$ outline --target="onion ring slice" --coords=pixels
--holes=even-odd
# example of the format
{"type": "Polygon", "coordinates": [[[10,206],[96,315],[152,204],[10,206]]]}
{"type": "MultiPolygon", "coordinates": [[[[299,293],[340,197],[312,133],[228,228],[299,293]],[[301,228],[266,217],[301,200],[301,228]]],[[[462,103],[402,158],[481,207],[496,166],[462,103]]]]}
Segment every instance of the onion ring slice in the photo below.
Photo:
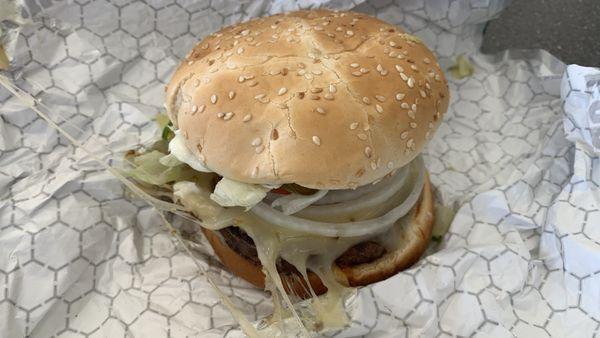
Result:
{"type": "Polygon", "coordinates": [[[424,184],[425,171],[423,167],[423,159],[419,157],[416,164],[419,170],[413,186],[410,192],[404,201],[383,215],[376,218],[354,222],[340,223],[334,223],[317,221],[304,219],[294,216],[288,216],[262,202],[258,204],[249,211],[261,218],[275,225],[296,231],[327,237],[353,237],[376,234],[383,232],[390,228],[396,221],[408,213],[418,200],[422,191],[424,184]]]}

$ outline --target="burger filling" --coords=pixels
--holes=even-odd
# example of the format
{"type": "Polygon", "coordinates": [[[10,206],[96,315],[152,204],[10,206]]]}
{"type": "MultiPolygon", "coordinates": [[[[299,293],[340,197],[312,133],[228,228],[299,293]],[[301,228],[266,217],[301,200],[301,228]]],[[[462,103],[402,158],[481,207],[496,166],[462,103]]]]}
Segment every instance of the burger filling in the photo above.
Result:
{"type": "Polygon", "coordinates": [[[345,288],[338,283],[331,268],[334,264],[341,268],[373,262],[387,253],[398,249],[403,243],[397,239],[402,236],[402,228],[423,190],[424,174],[422,160],[418,158],[406,166],[390,173],[379,182],[349,190],[317,190],[304,187],[292,183],[276,186],[243,183],[216,174],[188,148],[181,133],[175,130],[165,141],[157,143],[153,148],[140,154],[129,154],[136,167],[128,172],[129,176],[139,183],[148,193],[162,199],[169,199],[196,217],[201,226],[219,233],[223,242],[240,255],[253,264],[262,266],[267,279],[285,301],[288,308],[294,308],[287,295],[280,274],[299,275],[307,281],[307,271],[315,272],[328,289],[327,302],[315,303],[315,311],[325,326],[338,326],[347,320],[341,304],[345,288]]]}

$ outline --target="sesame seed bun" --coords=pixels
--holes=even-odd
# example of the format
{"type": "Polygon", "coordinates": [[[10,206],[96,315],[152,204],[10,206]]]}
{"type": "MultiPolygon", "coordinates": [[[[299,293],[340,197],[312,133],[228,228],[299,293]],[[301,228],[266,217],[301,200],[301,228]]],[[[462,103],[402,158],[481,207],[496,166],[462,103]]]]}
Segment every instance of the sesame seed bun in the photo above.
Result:
{"type": "Polygon", "coordinates": [[[201,41],[180,65],[167,87],[167,107],[170,118],[182,132],[190,149],[212,170],[222,176],[242,182],[262,184],[294,183],[314,189],[347,189],[373,182],[411,161],[418,154],[437,128],[448,105],[448,88],[446,80],[433,54],[419,39],[394,26],[364,14],[321,10],[310,10],[266,17],[227,27],[201,41]]]}
{"type": "MultiPolygon", "coordinates": [[[[434,218],[434,200],[431,185],[427,175],[425,183],[419,200],[411,212],[411,220],[398,234],[397,242],[402,243],[397,250],[386,253],[382,256],[370,262],[348,266],[341,266],[334,264],[333,269],[337,280],[343,285],[355,287],[368,285],[388,278],[403,270],[407,269],[417,261],[426,249],[430,241],[434,218]]],[[[217,232],[202,228],[203,232],[220,260],[231,272],[260,288],[264,288],[265,278],[260,265],[253,262],[227,245],[217,232]]],[[[307,291],[306,283],[296,271],[296,276],[280,273],[281,277],[287,281],[284,285],[287,292],[306,298],[310,297],[307,291]]],[[[324,294],[327,290],[317,275],[309,271],[308,278],[311,285],[316,294],[324,294]]]]}

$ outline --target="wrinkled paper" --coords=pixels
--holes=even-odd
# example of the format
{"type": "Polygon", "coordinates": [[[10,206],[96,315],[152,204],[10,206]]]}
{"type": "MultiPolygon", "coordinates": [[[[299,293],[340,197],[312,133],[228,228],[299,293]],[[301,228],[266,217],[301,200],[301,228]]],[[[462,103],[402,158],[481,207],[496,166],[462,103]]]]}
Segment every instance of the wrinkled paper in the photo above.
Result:
{"type": "MultiPolygon", "coordinates": [[[[180,59],[203,37],[220,27],[257,16],[301,8],[324,6],[365,12],[400,26],[420,37],[438,56],[443,69],[451,67],[460,54],[470,61],[475,73],[463,79],[450,78],[451,104],[445,120],[424,154],[439,202],[458,211],[438,250],[407,270],[385,281],[360,289],[352,307],[352,327],[330,334],[337,337],[432,337],[436,336],[523,337],[591,337],[600,331],[600,117],[599,70],[565,65],[544,51],[509,51],[491,56],[478,53],[484,24],[507,5],[503,0],[460,1],[456,0],[354,1],[114,1],[68,2],[27,1],[22,13],[28,23],[19,26],[5,20],[3,43],[11,62],[11,80],[43,102],[39,107],[102,159],[117,162],[120,153],[159,136],[153,117],[163,108],[163,88],[180,59]]],[[[189,255],[173,240],[155,211],[137,199],[81,149],[76,148],[5,90],[0,88],[0,287],[0,330],[2,337],[204,337],[241,336],[239,329],[189,255]]],[[[265,294],[224,270],[198,234],[196,251],[204,268],[246,316],[255,321],[270,313],[272,304],[265,294]]]]}

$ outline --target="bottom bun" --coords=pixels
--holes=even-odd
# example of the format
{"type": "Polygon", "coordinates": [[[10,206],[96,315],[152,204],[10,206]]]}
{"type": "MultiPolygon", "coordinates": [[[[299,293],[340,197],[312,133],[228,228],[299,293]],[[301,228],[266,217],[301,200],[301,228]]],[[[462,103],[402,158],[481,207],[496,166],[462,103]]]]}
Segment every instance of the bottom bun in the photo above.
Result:
{"type": "MultiPolygon", "coordinates": [[[[434,220],[434,204],[432,188],[427,174],[420,198],[413,208],[410,222],[398,234],[398,242],[402,244],[394,251],[386,253],[370,262],[342,267],[334,263],[332,268],[338,281],[343,285],[355,287],[367,285],[386,279],[407,268],[417,262],[429,244],[434,220]]],[[[265,277],[262,271],[262,266],[246,258],[227,245],[218,232],[213,231],[203,228],[202,230],[220,260],[228,270],[256,286],[265,289],[265,277]]],[[[286,291],[304,298],[311,296],[307,291],[306,282],[296,270],[293,274],[287,273],[280,273],[286,291]]],[[[307,277],[314,291],[317,295],[325,293],[327,289],[317,275],[310,270],[307,277]]]]}

